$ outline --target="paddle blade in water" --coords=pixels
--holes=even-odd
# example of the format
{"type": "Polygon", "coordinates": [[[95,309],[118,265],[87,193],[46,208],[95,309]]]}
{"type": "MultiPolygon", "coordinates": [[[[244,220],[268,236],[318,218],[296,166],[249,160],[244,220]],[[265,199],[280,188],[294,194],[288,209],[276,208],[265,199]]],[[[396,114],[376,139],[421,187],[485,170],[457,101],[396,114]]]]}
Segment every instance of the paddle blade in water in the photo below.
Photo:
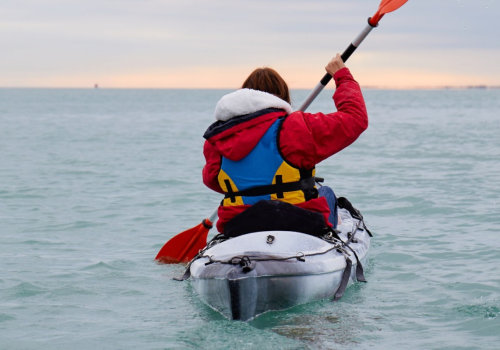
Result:
{"type": "Polygon", "coordinates": [[[198,225],[175,236],[166,243],[160,250],[155,258],[158,262],[171,264],[176,263],[186,263],[193,259],[198,253],[202,249],[206,246],[207,236],[209,231],[212,226],[212,222],[208,219],[205,219],[198,225]]]}
{"type": "Polygon", "coordinates": [[[376,26],[384,14],[395,11],[405,4],[408,0],[382,0],[377,11],[370,19],[370,25],[375,26],[376,26]]]}

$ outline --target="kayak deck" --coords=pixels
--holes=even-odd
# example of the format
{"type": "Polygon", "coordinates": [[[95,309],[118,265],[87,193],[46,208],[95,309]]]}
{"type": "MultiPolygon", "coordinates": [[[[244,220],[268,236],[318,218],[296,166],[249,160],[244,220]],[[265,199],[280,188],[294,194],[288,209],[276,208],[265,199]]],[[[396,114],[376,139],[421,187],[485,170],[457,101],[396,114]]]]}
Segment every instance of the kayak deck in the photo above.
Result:
{"type": "Polygon", "coordinates": [[[339,227],[339,239],[324,239],[294,231],[266,231],[247,234],[224,241],[206,249],[199,257],[192,261],[189,267],[193,287],[206,304],[230,319],[247,321],[267,311],[284,309],[297,305],[313,301],[336,296],[342,284],[344,288],[349,284],[359,279],[359,271],[366,258],[370,243],[370,237],[362,221],[352,218],[348,211],[341,209],[339,213],[343,222],[339,227]],[[343,243],[350,241],[348,247],[343,243]]]}

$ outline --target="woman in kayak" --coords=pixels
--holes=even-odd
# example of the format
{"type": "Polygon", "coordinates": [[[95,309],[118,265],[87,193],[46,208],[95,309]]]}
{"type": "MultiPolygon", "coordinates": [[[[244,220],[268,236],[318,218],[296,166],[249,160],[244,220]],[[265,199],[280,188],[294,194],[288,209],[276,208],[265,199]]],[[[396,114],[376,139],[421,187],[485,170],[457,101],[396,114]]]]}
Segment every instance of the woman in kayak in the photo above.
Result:
{"type": "Polygon", "coordinates": [[[203,169],[203,180],[206,186],[225,195],[218,211],[217,230],[223,233],[226,223],[261,200],[276,200],[289,203],[312,212],[321,213],[328,225],[335,228],[337,223],[335,196],[329,187],[323,186],[317,189],[314,182],[315,165],[343,149],[355,141],[368,125],[368,118],[364,100],[360,88],[338,54],[324,68],[335,80],[336,90],[332,98],[338,111],[326,114],[292,111],[288,86],[277,72],[269,68],[260,68],[251,73],[240,89],[222,97],[217,104],[215,111],[216,122],[209,127],[205,133],[204,153],[206,164],[203,169]]]}

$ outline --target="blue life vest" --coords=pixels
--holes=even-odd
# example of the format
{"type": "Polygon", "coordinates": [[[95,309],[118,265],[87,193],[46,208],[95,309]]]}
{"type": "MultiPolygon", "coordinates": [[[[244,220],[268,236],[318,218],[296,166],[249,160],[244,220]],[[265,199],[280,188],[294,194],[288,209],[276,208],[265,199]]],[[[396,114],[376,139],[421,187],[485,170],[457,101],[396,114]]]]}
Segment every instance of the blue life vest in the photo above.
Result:
{"type": "Polygon", "coordinates": [[[317,191],[314,181],[315,169],[300,169],[287,162],[281,154],[278,145],[278,136],[284,117],[274,122],[250,153],[238,162],[222,157],[221,167],[218,177],[219,184],[225,193],[225,197],[222,204],[223,206],[252,205],[261,200],[278,200],[294,204],[301,203],[313,198],[317,198],[317,191]]]}

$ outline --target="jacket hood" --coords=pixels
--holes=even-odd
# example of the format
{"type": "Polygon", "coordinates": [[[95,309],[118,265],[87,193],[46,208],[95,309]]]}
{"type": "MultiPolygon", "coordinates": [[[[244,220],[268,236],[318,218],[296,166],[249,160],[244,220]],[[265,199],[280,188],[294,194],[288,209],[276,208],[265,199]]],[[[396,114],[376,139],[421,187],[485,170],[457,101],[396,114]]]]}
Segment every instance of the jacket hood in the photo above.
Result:
{"type": "Polygon", "coordinates": [[[269,93],[257,90],[249,89],[239,89],[222,97],[217,104],[215,110],[215,119],[221,121],[227,121],[234,117],[250,114],[266,108],[275,108],[285,110],[287,114],[291,113],[292,109],[289,103],[269,93]]]}
{"type": "Polygon", "coordinates": [[[215,115],[216,122],[209,127],[204,136],[218,151],[223,156],[234,161],[238,161],[251,152],[268,129],[279,117],[283,117],[292,112],[291,106],[285,101],[271,94],[265,92],[249,89],[240,89],[224,96],[220,99],[216,106],[215,115]]]}

